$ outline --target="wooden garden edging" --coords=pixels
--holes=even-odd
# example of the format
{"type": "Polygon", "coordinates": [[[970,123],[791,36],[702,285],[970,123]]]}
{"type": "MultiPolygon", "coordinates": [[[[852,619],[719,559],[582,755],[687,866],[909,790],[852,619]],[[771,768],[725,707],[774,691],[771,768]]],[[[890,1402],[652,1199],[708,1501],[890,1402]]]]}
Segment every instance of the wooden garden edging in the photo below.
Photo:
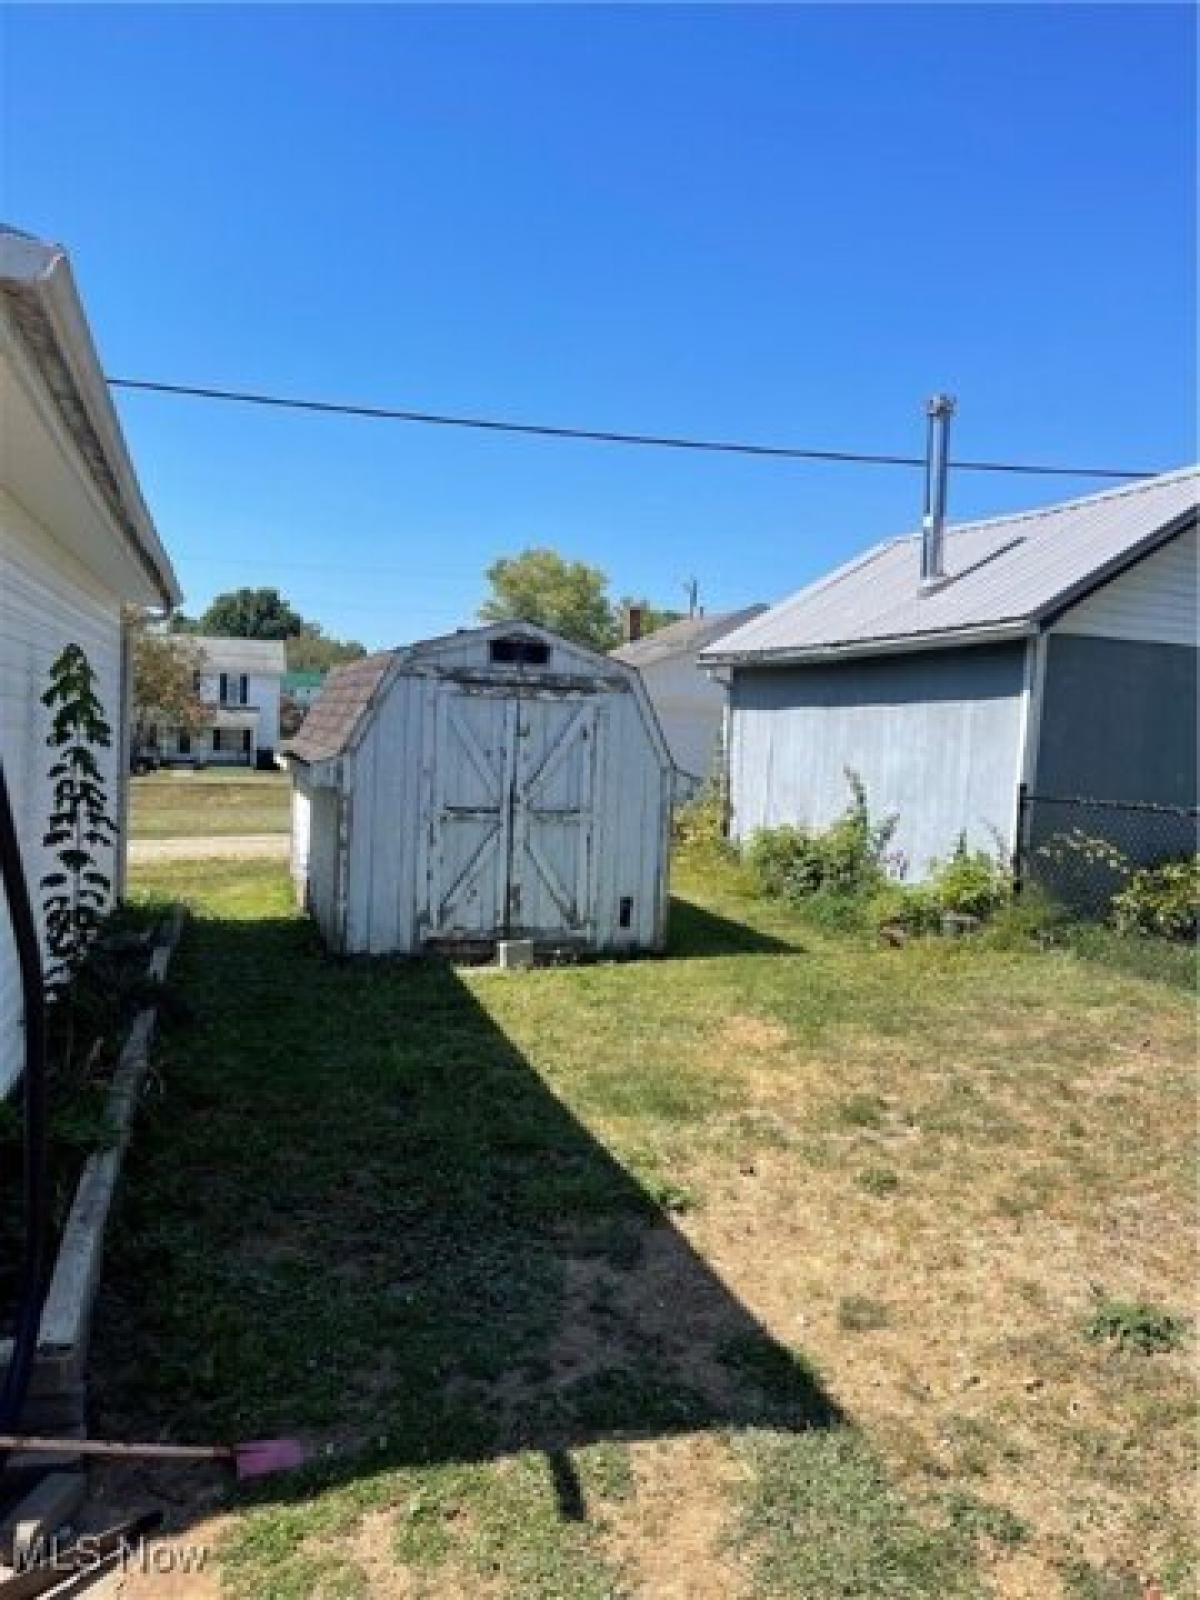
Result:
{"type": "MultiPolygon", "coordinates": [[[[112,1143],[86,1160],[61,1237],[42,1314],[39,1338],[29,1393],[21,1419],[23,1432],[83,1436],[86,1426],[86,1366],[92,1313],[99,1282],[105,1230],[147,1067],[158,1011],[153,1003],[138,1011],[120,1054],[107,1096],[107,1114],[115,1134],[112,1143]]],[[[151,979],[161,983],[182,931],[185,913],[176,907],[154,947],[147,972],[151,979]]],[[[0,1371],[11,1360],[12,1340],[0,1340],[0,1371]]]]}

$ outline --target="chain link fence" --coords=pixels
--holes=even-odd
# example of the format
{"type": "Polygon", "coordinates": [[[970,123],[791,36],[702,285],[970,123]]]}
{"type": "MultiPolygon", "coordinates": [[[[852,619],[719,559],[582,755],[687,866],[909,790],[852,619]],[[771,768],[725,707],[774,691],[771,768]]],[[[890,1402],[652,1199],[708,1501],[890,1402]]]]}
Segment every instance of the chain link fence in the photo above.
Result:
{"type": "Polygon", "coordinates": [[[1113,895],[1124,887],[1133,871],[1196,854],[1200,840],[1200,810],[1195,808],[1032,793],[1022,788],[1015,865],[1017,883],[1035,883],[1053,899],[1083,917],[1101,917],[1107,915],[1113,895]]]}

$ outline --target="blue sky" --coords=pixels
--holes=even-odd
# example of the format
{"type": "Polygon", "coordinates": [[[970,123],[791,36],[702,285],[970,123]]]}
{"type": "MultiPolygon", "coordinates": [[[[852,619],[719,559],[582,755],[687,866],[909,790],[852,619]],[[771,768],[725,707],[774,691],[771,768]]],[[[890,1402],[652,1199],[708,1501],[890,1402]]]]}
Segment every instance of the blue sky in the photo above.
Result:
{"type": "MultiPolygon", "coordinates": [[[[975,456],[1170,468],[1195,456],[1195,17],[1187,7],[893,7],[10,8],[3,13],[3,216],[69,247],[107,370],[133,376],[598,426],[908,453],[921,450],[923,397],[941,387],[958,394],[957,450],[975,456]]],[[[273,582],[331,631],[389,644],[470,621],[492,558],[540,542],[604,566],[615,588],[677,605],[691,573],[711,610],[781,596],[864,545],[913,524],[920,477],[901,470],[771,463],[491,437],[127,395],[118,401],[148,498],[195,611],[222,587],[273,582]]],[[[954,515],[996,512],[1101,487],[1092,482],[962,476],[951,486],[954,515]]]]}

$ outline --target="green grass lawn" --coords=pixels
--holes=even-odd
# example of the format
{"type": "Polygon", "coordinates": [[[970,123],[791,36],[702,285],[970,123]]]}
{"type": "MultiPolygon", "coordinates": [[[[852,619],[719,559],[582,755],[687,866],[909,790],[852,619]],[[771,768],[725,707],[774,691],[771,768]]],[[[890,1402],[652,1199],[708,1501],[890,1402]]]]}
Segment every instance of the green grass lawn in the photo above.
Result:
{"type": "Polygon", "coordinates": [[[732,868],[682,866],[667,959],[510,973],[326,957],[276,864],[213,862],[141,871],[139,892],[188,899],[195,912],[172,974],[178,997],[125,1175],[98,1311],[94,1364],[97,1431],[191,1439],[301,1433],[318,1447],[316,1466],[234,1500],[216,1529],[225,1592],[261,1600],[378,1596],[681,1597],[1135,1596],[1151,1574],[1175,1597],[1191,1592],[1192,1334],[1170,1318],[1193,1315],[1192,1018],[1187,993],[1169,982],[1072,951],[1003,951],[980,941],[917,941],[897,950],[816,931],[787,909],[755,900],[732,868]]]}
{"type": "Polygon", "coordinates": [[[199,773],[181,767],[131,778],[130,836],[134,839],[148,839],[286,833],[290,827],[290,777],[285,773],[212,768],[199,773]]]}

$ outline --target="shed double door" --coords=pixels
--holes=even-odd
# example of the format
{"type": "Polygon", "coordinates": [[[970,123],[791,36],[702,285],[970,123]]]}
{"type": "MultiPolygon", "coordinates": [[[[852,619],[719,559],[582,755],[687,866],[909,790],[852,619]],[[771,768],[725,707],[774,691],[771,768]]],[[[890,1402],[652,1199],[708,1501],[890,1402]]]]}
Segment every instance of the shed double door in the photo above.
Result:
{"type": "Polygon", "coordinates": [[[464,940],[514,936],[579,940],[590,938],[592,927],[594,804],[598,719],[595,698],[586,694],[543,693],[450,683],[437,686],[433,734],[427,936],[435,939],[464,940]]]}

